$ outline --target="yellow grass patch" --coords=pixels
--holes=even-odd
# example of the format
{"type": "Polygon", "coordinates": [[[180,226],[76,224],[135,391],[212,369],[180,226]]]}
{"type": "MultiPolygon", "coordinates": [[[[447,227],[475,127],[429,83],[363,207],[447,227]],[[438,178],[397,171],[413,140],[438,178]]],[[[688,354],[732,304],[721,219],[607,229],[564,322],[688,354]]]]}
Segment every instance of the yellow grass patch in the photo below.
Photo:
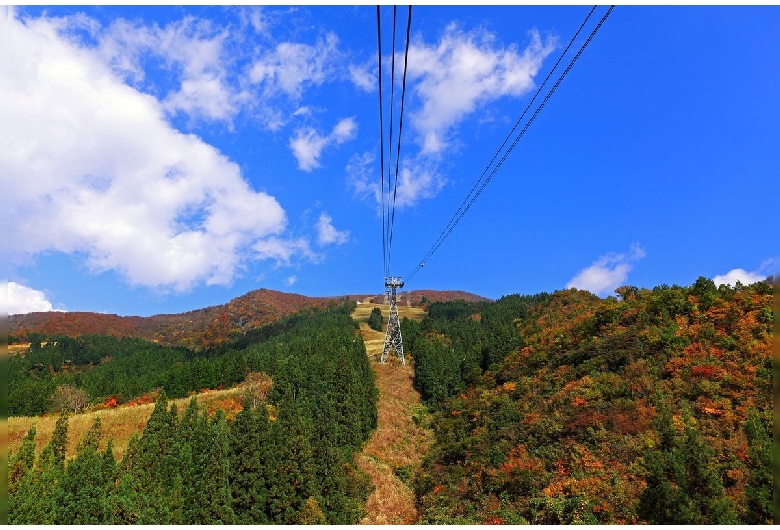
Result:
{"type": "MultiPolygon", "coordinates": [[[[151,403],[132,406],[126,405],[109,409],[103,409],[70,416],[68,424],[68,443],[66,451],[66,459],[75,456],[77,446],[93,423],[96,417],[100,417],[102,425],[101,449],[105,448],[109,439],[113,440],[115,458],[122,459],[133,434],[141,434],[146,425],[155,405],[151,403]]],[[[8,447],[15,452],[32,425],[36,426],[36,449],[39,453],[51,440],[58,415],[48,415],[37,417],[9,417],[7,421],[8,437],[8,447]]],[[[197,403],[212,416],[218,408],[225,410],[229,419],[241,410],[244,388],[240,386],[232,389],[207,391],[196,395],[197,403]]],[[[191,398],[169,400],[169,406],[174,401],[181,417],[191,398]]]]}

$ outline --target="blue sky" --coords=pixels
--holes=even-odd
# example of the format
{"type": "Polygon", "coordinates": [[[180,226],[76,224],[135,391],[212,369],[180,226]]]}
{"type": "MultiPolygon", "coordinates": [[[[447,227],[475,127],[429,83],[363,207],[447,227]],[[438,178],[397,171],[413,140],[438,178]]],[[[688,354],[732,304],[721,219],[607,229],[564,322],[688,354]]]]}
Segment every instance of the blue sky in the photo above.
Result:
{"type": "MultiPolygon", "coordinates": [[[[257,287],[317,296],[383,292],[384,271],[380,177],[380,143],[376,6],[329,7],[69,6],[2,8],[8,47],[0,73],[0,169],[7,209],[6,241],[9,314],[49,309],[139,315],[179,312],[224,303],[257,287]]],[[[408,289],[458,289],[492,298],[577,287],[608,297],[619,286],[689,285],[702,275],[720,282],[753,282],[775,272],[778,262],[776,187],[780,157],[779,7],[617,6],[463,219],[407,284],[408,289]]],[[[406,276],[417,267],[474,185],[588,13],[591,6],[465,7],[414,5],[389,274],[406,276]]],[[[389,112],[392,6],[381,7],[386,166],[390,155],[389,112]]],[[[398,6],[394,127],[397,135],[407,7],[398,6]]],[[[608,8],[599,6],[572,47],[578,49],[608,8]]],[[[536,103],[542,98],[574,53],[569,52],[536,103]]]]}

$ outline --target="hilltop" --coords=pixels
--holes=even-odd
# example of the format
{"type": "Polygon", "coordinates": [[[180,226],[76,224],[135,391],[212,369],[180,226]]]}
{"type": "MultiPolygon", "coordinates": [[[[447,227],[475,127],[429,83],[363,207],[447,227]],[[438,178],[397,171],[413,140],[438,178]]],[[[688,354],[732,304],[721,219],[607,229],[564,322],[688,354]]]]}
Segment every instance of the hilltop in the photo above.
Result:
{"type": "MultiPolygon", "coordinates": [[[[221,343],[230,335],[244,332],[276,321],[288,315],[310,308],[323,308],[345,299],[361,301],[373,298],[381,302],[383,295],[357,294],[327,297],[313,297],[258,288],[227,303],[175,314],[160,314],[147,317],[85,312],[37,312],[9,316],[9,333],[22,340],[30,333],[74,336],[91,334],[139,338],[167,345],[179,345],[196,348],[221,343]]],[[[467,301],[485,301],[489,299],[471,293],[455,291],[418,290],[400,294],[401,303],[419,305],[424,298],[427,302],[463,299],[467,301]]]]}

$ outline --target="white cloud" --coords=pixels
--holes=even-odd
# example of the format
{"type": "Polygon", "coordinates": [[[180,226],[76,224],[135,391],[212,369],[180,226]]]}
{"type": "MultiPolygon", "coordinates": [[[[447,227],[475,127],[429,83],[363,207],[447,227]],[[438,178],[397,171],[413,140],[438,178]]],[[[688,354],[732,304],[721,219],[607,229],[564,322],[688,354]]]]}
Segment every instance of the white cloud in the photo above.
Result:
{"type": "Polygon", "coordinates": [[[163,108],[170,113],[184,112],[190,116],[207,120],[230,122],[246,101],[247,95],[229,82],[227,66],[229,62],[224,48],[229,35],[228,29],[216,27],[207,20],[187,17],[161,28],[157,26],[145,26],[140,23],[119,19],[115,21],[99,35],[98,52],[116,72],[138,85],[144,80],[145,74],[141,63],[143,58],[151,56],[161,59],[173,78],[176,88],[169,91],[163,99],[163,108]]]}
{"type": "MultiPolygon", "coordinates": [[[[424,154],[438,154],[447,147],[452,127],[481,106],[505,96],[518,96],[534,88],[533,78],[541,68],[542,62],[555,48],[555,40],[551,38],[543,40],[536,30],[529,32],[530,44],[521,52],[513,45],[503,48],[495,42],[495,37],[486,31],[462,32],[454,25],[449,25],[440,41],[432,46],[418,40],[410,45],[407,75],[407,82],[419,99],[419,105],[411,110],[411,124],[419,135],[424,154]]],[[[403,62],[403,54],[395,58],[403,62]]]]}
{"type": "Polygon", "coordinates": [[[291,286],[295,284],[297,281],[297,277],[294,275],[292,275],[285,279],[285,283],[287,286],[291,286]]]}
{"type": "Polygon", "coordinates": [[[646,253],[639,244],[632,244],[628,253],[609,253],[600,257],[590,266],[582,270],[573,278],[569,281],[566,287],[586,290],[598,295],[604,295],[612,293],[617,288],[624,285],[627,277],[635,262],[645,257],[646,253]]]}
{"type": "Polygon", "coordinates": [[[252,247],[258,259],[274,259],[278,264],[289,265],[293,256],[299,255],[308,260],[316,263],[321,260],[321,256],[311,250],[309,243],[306,239],[302,238],[291,240],[286,240],[275,237],[271,237],[256,242],[252,247]]]}
{"type": "Polygon", "coordinates": [[[356,154],[351,157],[346,167],[347,181],[348,185],[361,200],[370,200],[373,198],[378,206],[376,214],[381,215],[381,201],[382,197],[379,176],[376,175],[376,157],[371,151],[361,154],[356,154]]]}
{"type": "Polygon", "coordinates": [[[357,129],[357,124],[354,118],[346,118],[339,121],[334,128],[331,134],[331,138],[335,143],[340,144],[352,139],[355,137],[357,129]]]}
{"type": "Polygon", "coordinates": [[[320,216],[317,222],[317,239],[319,244],[322,245],[335,244],[340,245],[347,242],[349,239],[349,231],[338,231],[332,224],[332,219],[330,216],[323,212],[320,216]]]}
{"type": "Polygon", "coordinates": [[[377,75],[373,60],[364,66],[350,65],[348,69],[350,79],[357,87],[366,92],[371,92],[375,90],[377,86],[377,75]]]}
{"type": "Polygon", "coordinates": [[[251,82],[262,86],[266,96],[273,97],[282,92],[295,99],[300,99],[305,85],[321,85],[333,76],[340,56],[338,50],[338,39],[335,34],[329,33],[324,40],[320,39],[313,45],[289,42],[280,43],[274,50],[265,53],[249,68],[249,78],[251,82]]]}
{"type": "MultiPolygon", "coordinates": [[[[397,189],[385,190],[385,202],[391,201],[395,192],[395,204],[397,208],[411,207],[421,200],[435,197],[448,182],[445,178],[438,173],[433,165],[416,160],[411,162],[403,164],[399,171],[397,189]]],[[[377,174],[376,159],[372,153],[366,152],[352,157],[346,167],[348,185],[352,188],[355,195],[364,200],[375,200],[378,206],[376,214],[381,214],[382,192],[380,184],[381,180],[377,174]]]]}
{"type": "Polygon", "coordinates": [[[313,129],[298,129],[295,136],[290,139],[289,146],[297,160],[299,168],[304,171],[309,171],[320,166],[319,159],[324,148],[329,143],[327,137],[322,136],[313,129]]]}
{"type": "Polygon", "coordinates": [[[297,130],[294,137],[290,139],[289,146],[297,160],[299,169],[308,172],[320,166],[320,158],[325,147],[332,145],[339,145],[355,137],[357,128],[354,118],[344,118],[337,123],[330,134],[325,137],[312,128],[302,128],[297,130]]]}
{"type": "Polygon", "coordinates": [[[27,287],[14,282],[8,282],[6,286],[7,290],[8,301],[7,314],[11,315],[18,314],[23,314],[33,312],[45,312],[54,310],[52,304],[46,297],[44,292],[27,287]]]}
{"type": "Polygon", "coordinates": [[[251,189],[237,165],[194,135],[185,135],[171,128],[165,118],[164,107],[155,98],[125,85],[107,65],[101,53],[67,41],[58,32],[58,24],[46,19],[20,21],[12,17],[7,23],[7,49],[0,87],[0,144],[0,177],[8,202],[8,251],[15,260],[47,251],[83,252],[92,271],[117,270],[130,284],[184,291],[199,283],[229,284],[246,265],[246,249],[270,237],[275,241],[286,225],[285,213],[274,197],[251,189]]]}
{"type": "Polygon", "coordinates": [[[422,166],[411,168],[405,165],[400,170],[395,200],[396,207],[401,208],[408,206],[412,206],[420,200],[435,197],[447,182],[443,177],[433,170],[424,168],[422,166]]]}
{"type": "Polygon", "coordinates": [[[749,285],[766,279],[768,275],[757,272],[749,272],[737,267],[723,275],[718,275],[713,278],[713,282],[718,286],[724,284],[734,287],[738,281],[743,285],[749,285]]]}

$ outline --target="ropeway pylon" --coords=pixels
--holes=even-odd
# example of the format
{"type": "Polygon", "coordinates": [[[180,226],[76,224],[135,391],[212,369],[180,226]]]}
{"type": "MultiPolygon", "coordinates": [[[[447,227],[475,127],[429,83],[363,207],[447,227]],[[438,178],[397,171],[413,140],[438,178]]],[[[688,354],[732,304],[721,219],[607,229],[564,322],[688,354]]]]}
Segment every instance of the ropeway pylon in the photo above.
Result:
{"type": "Polygon", "coordinates": [[[390,294],[389,298],[390,302],[390,313],[387,325],[383,350],[380,358],[380,362],[384,363],[388,354],[391,350],[395,351],[404,366],[405,364],[402,339],[396,299],[396,289],[404,286],[403,278],[397,277],[385,277],[385,281],[386,293],[389,289],[390,294]]]}

